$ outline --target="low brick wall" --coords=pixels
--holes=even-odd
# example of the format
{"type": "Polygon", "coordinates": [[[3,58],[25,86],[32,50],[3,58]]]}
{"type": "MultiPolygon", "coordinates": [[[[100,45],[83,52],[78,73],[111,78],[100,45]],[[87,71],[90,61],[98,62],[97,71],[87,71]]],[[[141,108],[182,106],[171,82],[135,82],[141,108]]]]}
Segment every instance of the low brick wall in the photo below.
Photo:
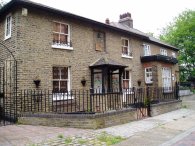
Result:
{"type": "Polygon", "coordinates": [[[180,100],[176,100],[174,101],[164,102],[156,104],[151,105],[151,116],[155,116],[166,113],[172,111],[179,109],[182,107],[182,101],[180,100]]]}
{"type": "MultiPolygon", "coordinates": [[[[128,108],[130,109],[126,109],[115,111],[111,111],[106,113],[90,114],[54,114],[50,113],[44,114],[46,113],[40,114],[29,114],[31,113],[21,115],[18,119],[18,123],[20,124],[37,125],[50,126],[67,127],[84,128],[95,129],[108,127],[112,126],[126,123],[137,120],[137,110],[133,108],[128,108]]],[[[151,105],[151,116],[154,116],[179,109],[182,105],[182,101],[178,101],[172,101],[151,105]]]]}
{"type": "Polygon", "coordinates": [[[26,114],[20,115],[22,116],[18,118],[18,123],[21,124],[36,125],[51,126],[66,127],[85,128],[94,129],[103,128],[116,125],[127,123],[131,121],[135,121],[137,118],[137,114],[136,109],[123,109],[125,110],[106,112],[108,113],[90,114],[49,114],[51,113],[45,114],[26,114]]]}

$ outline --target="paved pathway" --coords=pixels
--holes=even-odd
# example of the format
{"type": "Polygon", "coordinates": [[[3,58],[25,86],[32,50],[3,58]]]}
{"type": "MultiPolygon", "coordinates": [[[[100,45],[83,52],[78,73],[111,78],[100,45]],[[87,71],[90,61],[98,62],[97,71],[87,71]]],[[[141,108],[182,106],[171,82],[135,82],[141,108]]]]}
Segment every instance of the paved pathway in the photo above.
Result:
{"type": "Polygon", "coordinates": [[[10,125],[6,126],[0,127],[0,146],[21,146],[29,144],[30,145],[35,143],[39,143],[43,141],[45,141],[49,139],[56,138],[59,136],[57,135],[64,135],[64,137],[70,136],[81,135],[89,133],[90,133],[94,130],[85,130],[73,128],[67,128],[53,127],[39,126],[21,125],[10,125]]]}
{"type": "Polygon", "coordinates": [[[136,121],[121,125],[111,127],[102,129],[96,131],[105,131],[110,134],[118,136],[126,137],[127,138],[133,135],[134,135],[139,132],[147,131],[155,127],[157,127],[161,125],[165,124],[169,122],[177,120],[190,115],[194,113],[195,115],[195,112],[191,110],[187,109],[179,109],[181,110],[174,111],[161,115],[153,117],[138,121],[136,121]]]}

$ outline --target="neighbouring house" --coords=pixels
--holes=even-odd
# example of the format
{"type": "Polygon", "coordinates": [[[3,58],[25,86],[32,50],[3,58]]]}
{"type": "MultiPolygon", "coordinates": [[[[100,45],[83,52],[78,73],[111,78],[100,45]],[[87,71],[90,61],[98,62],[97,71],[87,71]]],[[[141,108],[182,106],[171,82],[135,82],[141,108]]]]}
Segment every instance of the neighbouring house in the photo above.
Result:
{"type": "Polygon", "coordinates": [[[133,28],[133,21],[130,13],[125,13],[119,16],[119,22],[112,22],[108,19],[103,23],[99,22],[50,7],[37,3],[25,0],[12,0],[3,7],[0,11],[0,107],[2,101],[5,106],[15,105],[9,107],[15,110],[9,110],[8,114],[12,112],[17,113],[17,111],[34,113],[39,112],[65,113],[68,112],[105,112],[109,110],[124,109],[132,105],[136,105],[138,102],[147,104],[146,97],[158,99],[176,99],[175,84],[179,79],[179,73],[177,57],[179,50],[175,47],[165,43],[138,30],[133,28]],[[160,90],[145,91],[146,88],[157,88],[160,90]],[[2,96],[5,100],[1,101],[2,96]],[[9,101],[7,105],[6,100],[9,101]]]}

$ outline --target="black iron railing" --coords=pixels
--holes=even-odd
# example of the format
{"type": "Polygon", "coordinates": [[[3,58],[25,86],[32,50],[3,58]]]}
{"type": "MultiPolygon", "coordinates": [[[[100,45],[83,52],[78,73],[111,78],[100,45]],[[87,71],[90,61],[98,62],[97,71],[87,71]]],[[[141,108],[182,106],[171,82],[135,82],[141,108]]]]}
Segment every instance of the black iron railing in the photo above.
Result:
{"type": "Polygon", "coordinates": [[[125,89],[121,91],[117,89],[107,91],[106,89],[102,94],[102,90],[97,89],[85,90],[72,90],[68,92],[58,93],[52,91],[46,90],[24,90],[19,92],[18,99],[18,109],[21,113],[25,112],[38,113],[43,113],[47,112],[52,113],[94,113],[105,112],[115,110],[120,110],[126,108],[132,108],[140,106],[145,106],[149,103],[153,104],[170,100],[174,100],[178,99],[177,89],[174,87],[168,92],[163,88],[155,88],[149,87],[147,88],[135,88],[125,89]]]}

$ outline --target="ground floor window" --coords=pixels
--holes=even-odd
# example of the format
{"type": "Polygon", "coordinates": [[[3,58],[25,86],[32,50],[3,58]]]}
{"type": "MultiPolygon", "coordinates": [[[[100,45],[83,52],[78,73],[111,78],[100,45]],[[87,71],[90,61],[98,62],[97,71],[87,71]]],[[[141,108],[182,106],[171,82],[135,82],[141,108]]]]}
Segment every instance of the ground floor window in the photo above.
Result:
{"type": "Polygon", "coordinates": [[[131,88],[131,74],[129,70],[125,70],[123,74],[123,89],[127,89],[131,88]]]}
{"type": "Polygon", "coordinates": [[[53,67],[53,91],[56,92],[65,92],[70,91],[70,69],[67,67],[53,67]]]}
{"type": "Polygon", "coordinates": [[[172,83],[171,78],[172,80],[171,75],[171,68],[165,67],[163,67],[162,70],[162,84],[164,92],[168,92],[172,91],[172,83]]]}
{"type": "Polygon", "coordinates": [[[145,68],[145,80],[146,84],[149,84],[153,82],[152,79],[152,67],[149,67],[145,68]]]}

